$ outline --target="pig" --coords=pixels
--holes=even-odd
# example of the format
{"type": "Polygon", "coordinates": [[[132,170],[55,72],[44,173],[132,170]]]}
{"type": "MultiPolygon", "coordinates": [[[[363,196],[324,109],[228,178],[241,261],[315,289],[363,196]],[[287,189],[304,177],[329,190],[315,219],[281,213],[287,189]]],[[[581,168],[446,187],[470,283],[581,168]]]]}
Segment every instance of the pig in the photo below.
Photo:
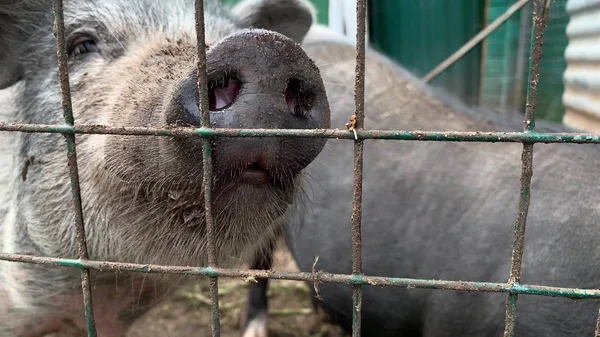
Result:
{"type": "MultiPolygon", "coordinates": [[[[375,276],[496,282],[508,282],[514,224],[517,218],[519,199],[522,143],[478,143],[366,140],[364,147],[362,229],[362,264],[365,275],[375,276]]],[[[600,191],[596,185],[600,178],[600,152],[597,144],[535,144],[534,149],[531,200],[527,222],[521,284],[596,289],[600,286],[600,191]]],[[[427,84],[381,52],[367,47],[365,85],[365,129],[443,131],[523,131],[523,115],[513,111],[502,111],[467,105],[440,89],[427,84]]],[[[307,168],[311,178],[307,184],[304,207],[288,214],[283,231],[287,245],[301,272],[321,271],[352,274],[351,220],[353,187],[353,141],[329,140],[325,149],[307,168]]],[[[501,336],[504,328],[506,294],[466,292],[445,290],[387,288],[363,286],[361,336],[501,336]]],[[[518,295],[515,336],[593,336],[600,303],[597,299],[576,300],[531,295],[518,295]]],[[[355,45],[324,27],[309,31],[302,47],[320,66],[332,110],[332,127],[344,127],[354,110],[355,45]]],[[[319,299],[312,283],[310,287],[314,304],[349,332],[352,324],[352,286],[321,283],[317,285],[319,299]]],[[[267,282],[251,285],[248,303],[247,326],[266,328],[267,282]]],[[[559,124],[537,120],[534,129],[540,132],[571,132],[578,131],[559,124]]],[[[260,269],[271,269],[271,254],[267,252],[251,266],[260,269]]]]}
{"type": "MultiPolygon", "coordinates": [[[[115,126],[200,127],[194,0],[68,0],[64,7],[66,48],[75,123],[115,126]]],[[[76,136],[83,211],[90,260],[188,266],[207,265],[207,243],[204,208],[202,142],[197,136],[184,138],[86,134],[76,136]]],[[[207,52],[208,96],[212,127],[227,128],[319,129],[330,127],[329,104],[318,68],[299,45],[314,20],[315,10],[306,0],[246,0],[231,9],[209,0],[204,2],[207,52]]],[[[213,211],[219,267],[233,266],[253,255],[277,233],[281,225],[277,220],[294,205],[304,183],[304,169],[323,149],[326,139],[277,138],[212,138],[214,193],[213,211]]],[[[78,258],[75,221],[64,137],[58,134],[17,133],[3,134],[2,155],[3,176],[0,194],[3,198],[0,231],[0,252],[64,258],[78,258]]],[[[64,124],[53,24],[54,17],[51,0],[0,0],[0,89],[11,90],[1,121],[42,124],[64,124]]],[[[80,270],[3,261],[0,265],[0,337],[30,337],[85,330],[80,270]]],[[[185,278],[175,276],[91,271],[93,307],[98,337],[122,336],[137,318],[177,288],[185,278]]]]}

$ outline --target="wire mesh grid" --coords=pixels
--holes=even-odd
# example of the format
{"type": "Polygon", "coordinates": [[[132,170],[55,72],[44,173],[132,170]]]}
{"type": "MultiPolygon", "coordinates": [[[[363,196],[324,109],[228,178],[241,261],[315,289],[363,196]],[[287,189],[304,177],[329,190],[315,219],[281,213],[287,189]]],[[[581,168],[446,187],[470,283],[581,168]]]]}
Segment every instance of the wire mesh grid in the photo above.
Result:
{"type": "MultiPolygon", "coordinates": [[[[355,85],[355,101],[356,133],[337,129],[300,130],[252,129],[211,129],[207,95],[204,17],[204,0],[195,0],[195,17],[197,34],[199,107],[201,112],[201,128],[165,128],[131,127],[117,128],[101,125],[74,125],[64,31],[63,0],[54,0],[55,31],[63,112],[66,125],[44,125],[9,123],[0,122],[0,131],[58,133],[65,135],[67,144],[67,157],[70,171],[71,187],[76,216],[75,226],[78,244],[78,259],[67,259],[0,253],[0,260],[80,269],[86,322],[89,336],[96,337],[89,270],[192,275],[209,276],[212,311],[212,336],[220,336],[218,297],[218,277],[282,279],[323,283],[352,284],[353,288],[353,307],[352,336],[361,336],[362,285],[483,292],[507,292],[504,336],[514,336],[514,330],[518,295],[522,294],[579,299],[600,299],[600,289],[581,289],[520,284],[525,231],[530,197],[530,184],[533,171],[532,160],[534,143],[600,143],[600,136],[591,134],[565,133],[535,133],[535,113],[537,102],[538,79],[544,29],[548,18],[550,0],[534,0],[529,82],[523,132],[436,132],[364,130],[365,27],[366,13],[366,0],[356,0],[357,16],[355,85]],[[477,142],[523,142],[520,197],[517,220],[514,225],[514,236],[509,279],[504,283],[417,279],[365,276],[362,271],[361,241],[363,142],[368,139],[477,142]],[[351,222],[352,226],[353,260],[352,275],[326,273],[322,271],[304,272],[278,272],[270,270],[253,270],[223,269],[218,266],[212,210],[212,187],[211,137],[316,137],[354,140],[354,180],[351,222]],[[162,136],[197,136],[203,139],[204,188],[208,243],[208,267],[167,266],[96,261],[89,260],[86,244],[75,140],[75,134],[108,134],[162,136]]],[[[600,310],[595,335],[600,337],[600,310]]]]}

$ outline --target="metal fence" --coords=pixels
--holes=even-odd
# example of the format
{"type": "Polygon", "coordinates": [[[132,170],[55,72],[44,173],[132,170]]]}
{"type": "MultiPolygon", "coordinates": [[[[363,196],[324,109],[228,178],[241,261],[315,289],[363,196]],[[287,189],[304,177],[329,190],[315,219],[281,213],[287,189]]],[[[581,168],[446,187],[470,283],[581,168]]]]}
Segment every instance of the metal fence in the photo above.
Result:
{"type": "MultiPolygon", "coordinates": [[[[507,293],[504,336],[514,336],[514,330],[518,295],[523,294],[580,299],[600,299],[600,289],[581,289],[520,284],[525,231],[530,197],[530,184],[533,171],[532,160],[534,143],[600,143],[600,135],[573,133],[539,133],[535,131],[535,118],[540,60],[542,56],[542,41],[551,0],[534,0],[529,82],[523,132],[435,132],[367,130],[363,129],[364,117],[365,32],[366,0],[356,0],[357,12],[357,30],[355,84],[355,131],[334,129],[298,130],[252,129],[210,129],[206,75],[204,8],[203,0],[195,0],[198,59],[198,85],[201,116],[201,128],[179,128],[115,127],[92,125],[74,126],[64,32],[63,0],[54,0],[55,28],[63,111],[66,125],[38,125],[0,122],[0,131],[51,133],[60,133],[66,136],[72,193],[76,215],[76,226],[78,245],[78,259],[67,259],[0,253],[0,260],[66,267],[80,268],[85,314],[89,337],[96,337],[96,331],[93,312],[89,270],[202,275],[210,277],[210,287],[212,310],[212,336],[220,336],[218,297],[218,277],[283,279],[323,283],[340,283],[353,285],[353,336],[361,336],[362,285],[376,286],[507,293]],[[507,283],[415,279],[365,276],[362,271],[361,246],[362,185],[363,145],[365,139],[477,142],[523,142],[520,198],[514,232],[510,274],[507,283]],[[215,236],[211,205],[212,201],[211,137],[315,137],[354,140],[354,177],[352,218],[353,263],[352,274],[333,274],[320,271],[292,273],[260,270],[219,269],[216,257],[215,236]],[[105,134],[171,136],[197,136],[203,139],[204,188],[208,243],[208,267],[188,267],[122,263],[89,260],[86,244],[75,141],[75,134],[105,134]]],[[[600,337],[600,311],[595,336],[600,337]]]]}

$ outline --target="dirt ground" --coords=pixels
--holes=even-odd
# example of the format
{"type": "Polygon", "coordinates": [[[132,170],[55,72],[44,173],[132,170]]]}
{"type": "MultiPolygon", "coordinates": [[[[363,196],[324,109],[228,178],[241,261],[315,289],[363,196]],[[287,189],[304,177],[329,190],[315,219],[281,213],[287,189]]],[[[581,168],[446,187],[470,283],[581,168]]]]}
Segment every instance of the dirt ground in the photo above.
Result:
{"type": "MultiPolygon", "coordinates": [[[[211,337],[210,322],[211,312],[208,291],[208,279],[201,279],[198,283],[185,287],[174,296],[136,322],[126,337],[211,337]]],[[[269,337],[343,337],[350,336],[337,326],[330,323],[325,315],[314,309],[311,303],[309,288],[307,284],[295,281],[271,280],[269,287],[269,314],[268,318],[269,330],[269,337]]],[[[246,302],[247,290],[247,283],[241,280],[226,278],[219,278],[221,337],[240,337],[240,318],[246,302]]],[[[297,271],[297,267],[288,252],[280,248],[275,258],[273,269],[280,271],[297,271]]]]}

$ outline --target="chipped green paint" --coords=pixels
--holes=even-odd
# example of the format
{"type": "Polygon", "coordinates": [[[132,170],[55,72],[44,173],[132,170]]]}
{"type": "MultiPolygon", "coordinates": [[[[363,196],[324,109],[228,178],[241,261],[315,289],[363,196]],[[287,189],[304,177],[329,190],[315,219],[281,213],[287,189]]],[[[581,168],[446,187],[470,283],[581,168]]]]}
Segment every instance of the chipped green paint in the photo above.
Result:
{"type": "Polygon", "coordinates": [[[362,275],[360,274],[353,274],[353,276],[352,283],[358,285],[364,284],[364,280],[362,275]]]}
{"type": "Polygon", "coordinates": [[[96,337],[97,335],[95,324],[95,320],[93,314],[93,310],[88,305],[84,305],[84,309],[86,320],[86,324],[88,332],[88,337],[96,337]]]}
{"type": "Polygon", "coordinates": [[[464,291],[524,294],[552,297],[561,297],[573,299],[600,299],[600,289],[586,289],[551,287],[545,286],[487,282],[477,282],[442,280],[416,279],[392,277],[378,277],[355,274],[334,274],[321,271],[313,273],[303,272],[278,272],[266,270],[229,269],[210,267],[168,266],[95,261],[87,260],[53,258],[14,254],[0,253],[0,260],[7,261],[73,268],[89,269],[107,272],[135,272],[157,274],[171,274],[254,279],[261,278],[303,281],[323,283],[349,284],[353,285],[387,287],[454,290],[464,291]]]}
{"type": "Polygon", "coordinates": [[[361,285],[354,285],[353,294],[352,318],[352,326],[353,336],[360,336],[361,326],[361,319],[362,297],[361,285]]]}
{"type": "Polygon", "coordinates": [[[595,335],[593,336],[598,337],[600,337],[600,308],[598,311],[598,317],[596,325],[595,335]]]}
{"type": "MultiPolygon", "coordinates": [[[[103,125],[78,125],[80,126],[24,124],[0,122],[0,131],[42,133],[81,134],[143,135],[152,136],[187,137],[193,136],[204,137],[291,137],[314,138],[331,138],[349,140],[354,140],[355,134],[349,131],[340,129],[254,129],[194,128],[163,128],[141,127],[111,127],[103,125]]],[[[557,143],[600,144],[600,134],[582,133],[547,133],[530,131],[518,132],[480,132],[476,131],[466,132],[379,130],[356,130],[357,139],[428,141],[477,142],[507,142],[530,143],[557,143]]]]}
{"type": "Polygon", "coordinates": [[[506,312],[505,316],[507,329],[506,328],[503,337],[514,337],[514,330],[516,314],[517,301],[518,297],[517,294],[510,293],[507,299],[506,312]]]}
{"type": "Polygon", "coordinates": [[[217,270],[216,270],[212,267],[206,267],[204,268],[200,268],[198,269],[202,271],[202,275],[204,275],[210,277],[219,277],[220,275],[217,270]]]}
{"type": "Polygon", "coordinates": [[[70,105],[64,105],[63,108],[63,116],[68,125],[74,125],[74,118],[72,109],[70,105]]]}
{"type": "MultiPolygon", "coordinates": [[[[533,159],[534,143],[524,143],[521,159],[522,163],[520,183],[520,195],[517,218],[513,227],[514,235],[511,256],[510,273],[508,283],[512,285],[519,284],[521,280],[522,268],[522,262],[524,253],[527,218],[530,204],[531,190],[531,182],[533,174],[533,159]]],[[[538,90],[540,61],[542,57],[542,51],[544,31],[548,18],[551,0],[534,0],[532,34],[530,43],[529,84],[527,88],[526,106],[524,118],[524,131],[528,134],[534,133],[536,108],[538,104],[538,90]]],[[[504,337],[513,337],[517,313],[518,294],[510,292],[506,303],[504,337]]]]}
{"type": "MultiPolygon", "coordinates": [[[[212,186],[212,147],[209,139],[203,138],[202,148],[203,158],[203,164],[205,168],[204,177],[206,177],[205,182],[208,186],[212,186]]],[[[214,201],[213,188],[208,188],[204,190],[206,194],[210,203],[214,201]]]]}

